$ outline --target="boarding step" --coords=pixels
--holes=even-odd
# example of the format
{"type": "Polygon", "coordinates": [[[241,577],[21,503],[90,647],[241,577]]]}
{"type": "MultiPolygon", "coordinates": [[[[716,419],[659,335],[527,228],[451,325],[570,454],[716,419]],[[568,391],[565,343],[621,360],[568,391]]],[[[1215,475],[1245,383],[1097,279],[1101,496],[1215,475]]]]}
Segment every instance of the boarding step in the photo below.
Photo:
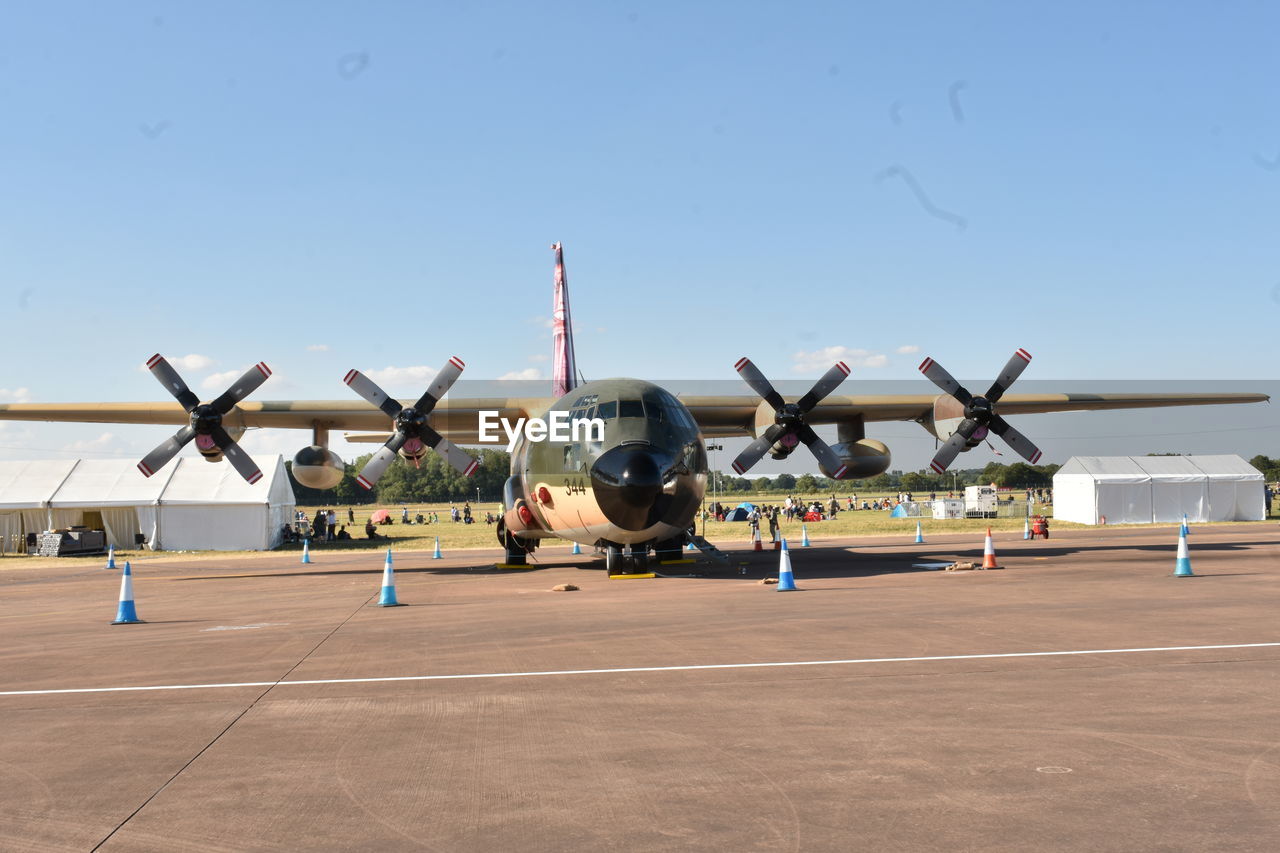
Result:
{"type": "Polygon", "coordinates": [[[721,563],[728,564],[728,559],[727,555],[700,535],[695,535],[690,537],[691,543],[703,553],[711,557],[721,563]]]}

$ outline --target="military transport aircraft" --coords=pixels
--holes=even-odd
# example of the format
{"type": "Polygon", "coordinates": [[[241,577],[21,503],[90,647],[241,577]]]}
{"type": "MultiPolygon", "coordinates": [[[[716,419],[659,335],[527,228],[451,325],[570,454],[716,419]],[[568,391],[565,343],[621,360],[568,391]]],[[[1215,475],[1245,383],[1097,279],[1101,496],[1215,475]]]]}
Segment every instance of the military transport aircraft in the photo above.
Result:
{"type": "Polygon", "coordinates": [[[703,496],[708,469],[704,439],[752,435],[756,439],[732,462],[740,475],[768,453],[775,459],[787,458],[802,442],[816,457],[824,474],[835,479],[872,477],[890,468],[890,448],[864,434],[867,422],[914,420],[942,442],[931,467],[942,473],[960,452],[973,448],[993,433],[1033,464],[1042,453],[1002,417],[1008,414],[1263,402],[1265,394],[1006,394],[1032,357],[1019,348],[984,395],[971,394],[934,360],[926,358],[919,369],[945,393],[883,396],[833,395],[850,371],[844,363],[835,364],[803,397],[788,399],[745,357],[734,367],[757,396],[679,396],[639,379],[607,379],[577,384],[562,248],[554,243],[555,263],[553,394],[549,397],[441,400],[465,367],[461,359],[451,357],[419,400],[407,405],[392,398],[356,369],[342,379],[362,400],[246,402],[244,398],[271,376],[266,364],[255,365],[215,401],[202,403],[167,361],[157,354],[146,365],[179,403],[0,404],[0,419],[182,425],[180,430],[139,462],[140,471],[150,477],[193,439],[204,458],[215,462],[225,457],[250,484],[262,476],[235,440],[247,428],[311,429],[313,442],[295,455],[292,471],[299,482],[314,488],[331,488],[342,478],[343,461],[326,446],[333,428],[374,434],[347,438],[383,443],[359,474],[359,483],[369,489],[398,455],[415,464],[431,448],[463,474],[471,475],[479,464],[457,444],[480,444],[482,414],[512,422],[564,413],[571,419],[599,420],[604,430],[543,439],[528,429],[515,441],[497,534],[510,563],[521,564],[543,538],[558,538],[606,548],[608,566],[642,564],[651,548],[661,557],[680,552],[703,496]],[[811,427],[835,424],[837,443],[829,446],[811,427]]]}

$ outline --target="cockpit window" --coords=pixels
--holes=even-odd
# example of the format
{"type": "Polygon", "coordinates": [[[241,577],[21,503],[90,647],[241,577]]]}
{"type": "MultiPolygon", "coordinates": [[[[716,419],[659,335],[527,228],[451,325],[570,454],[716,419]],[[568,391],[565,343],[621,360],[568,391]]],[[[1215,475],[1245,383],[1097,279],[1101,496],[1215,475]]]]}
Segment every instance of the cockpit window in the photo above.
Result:
{"type": "Polygon", "coordinates": [[[604,420],[613,420],[617,415],[617,401],[607,401],[609,402],[600,403],[598,409],[598,417],[604,420]]]}
{"type": "Polygon", "coordinates": [[[644,418],[644,407],[640,400],[623,400],[619,402],[619,416],[623,418],[644,418]]]}

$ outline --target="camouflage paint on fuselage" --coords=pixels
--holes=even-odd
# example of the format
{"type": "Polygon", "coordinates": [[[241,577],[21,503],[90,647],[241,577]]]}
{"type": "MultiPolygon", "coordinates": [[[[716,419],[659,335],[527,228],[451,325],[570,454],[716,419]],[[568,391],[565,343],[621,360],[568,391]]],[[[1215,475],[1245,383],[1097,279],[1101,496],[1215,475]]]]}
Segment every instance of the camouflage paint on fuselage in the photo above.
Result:
{"type": "Polygon", "coordinates": [[[570,420],[600,418],[604,423],[603,441],[590,440],[585,429],[567,441],[520,441],[512,456],[512,475],[521,483],[526,501],[544,530],[583,544],[612,543],[623,545],[659,542],[682,537],[692,523],[704,493],[708,459],[696,421],[676,397],[653,383],[630,379],[606,379],[582,384],[538,415],[546,419],[551,411],[567,412],[570,420]]]}

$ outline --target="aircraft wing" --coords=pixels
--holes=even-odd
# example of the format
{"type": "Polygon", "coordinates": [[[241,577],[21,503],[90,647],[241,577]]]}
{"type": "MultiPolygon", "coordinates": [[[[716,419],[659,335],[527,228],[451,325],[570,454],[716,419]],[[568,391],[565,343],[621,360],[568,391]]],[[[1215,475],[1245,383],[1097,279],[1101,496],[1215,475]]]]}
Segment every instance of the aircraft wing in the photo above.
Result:
{"type": "MultiPolygon", "coordinates": [[[[226,429],[269,428],[311,429],[317,427],[373,433],[386,437],[392,425],[385,413],[359,400],[321,401],[283,400],[239,403],[223,418],[226,429]]],[[[1000,411],[1005,415],[1053,412],[1255,403],[1269,400],[1268,394],[1250,393],[1124,394],[1059,393],[1055,394],[1007,394],[1000,402],[1000,411]]],[[[190,421],[186,412],[173,401],[156,402],[68,403],[0,403],[0,420],[183,425],[190,421]]],[[[865,422],[922,420],[932,412],[938,394],[865,396],[831,395],[809,413],[805,420],[813,426],[861,419],[865,422]]],[[[442,401],[429,418],[433,428],[454,443],[478,445],[478,417],[484,410],[510,420],[542,414],[555,401],[550,398],[474,398],[442,401]]],[[[752,395],[699,396],[678,395],[708,438],[750,435],[760,398],[752,395]]]]}
{"type": "MultiPolygon", "coordinates": [[[[392,421],[385,413],[360,400],[322,401],[283,400],[240,403],[223,417],[223,426],[231,430],[252,428],[329,429],[388,432],[392,421]]],[[[20,403],[0,404],[0,420],[63,422],[185,425],[191,418],[175,401],[157,402],[60,403],[20,403]]],[[[480,412],[495,412],[497,417],[512,420],[541,413],[554,401],[546,398],[473,398],[456,401],[444,399],[429,416],[430,424],[446,438],[455,443],[478,444],[478,421],[480,412]]],[[[506,438],[500,425],[496,431],[505,446],[506,438]]],[[[401,405],[410,405],[415,401],[407,400],[401,405]]]]}
{"type": "MultiPolygon", "coordinates": [[[[1235,404],[1265,402],[1270,399],[1267,394],[1252,393],[1123,394],[1054,393],[1050,394],[1007,394],[999,401],[1000,412],[1005,415],[1057,412],[1235,404]]],[[[888,421],[918,421],[930,416],[939,394],[865,396],[829,395],[804,418],[809,424],[818,425],[861,419],[865,422],[888,421]]],[[[707,438],[748,435],[761,398],[753,396],[677,396],[690,410],[707,438]]],[[[787,402],[794,402],[798,397],[786,396],[787,402]]]]}

